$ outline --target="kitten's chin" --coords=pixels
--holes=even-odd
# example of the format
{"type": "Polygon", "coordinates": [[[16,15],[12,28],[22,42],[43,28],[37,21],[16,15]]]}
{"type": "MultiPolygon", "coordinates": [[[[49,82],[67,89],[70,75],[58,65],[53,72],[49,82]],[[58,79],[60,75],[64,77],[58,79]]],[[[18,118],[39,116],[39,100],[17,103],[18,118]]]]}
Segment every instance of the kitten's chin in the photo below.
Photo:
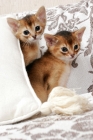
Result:
{"type": "Polygon", "coordinates": [[[74,58],[69,58],[68,61],[71,62],[77,57],[72,57],[74,58]]]}
{"type": "Polygon", "coordinates": [[[66,63],[71,63],[76,57],[71,58],[67,58],[61,57],[59,59],[66,63]]]}
{"type": "Polygon", "coordinates": [[[30,43],[39,41],[40,40],[42,39],[40,37],[36,37],[38,38],[32,40],[30,43]]]}
{"type": "Polygon", "coordinates": [[[33,39],[30,43],[31,45],[32,42],[36,42],[37,40],[38,39],[33,39]]]}
{"type": "Polygon", "coordinates": [[[28,44],[30,44],[34,43],[38,41],[38,39],[34,39],[30,41],[29,39],[28,44]]]}
{"type": "Polygon", "coordinates": [[[74,57],[72,58],[70,58],[69,61],[72,61],[76,58],[74,57]]]}

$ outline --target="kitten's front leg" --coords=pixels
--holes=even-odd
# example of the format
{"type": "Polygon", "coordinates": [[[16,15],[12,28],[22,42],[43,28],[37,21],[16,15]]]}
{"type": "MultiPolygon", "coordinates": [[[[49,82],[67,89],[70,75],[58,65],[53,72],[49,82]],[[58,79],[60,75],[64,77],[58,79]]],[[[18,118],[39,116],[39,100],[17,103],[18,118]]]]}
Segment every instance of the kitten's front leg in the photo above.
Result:
{"type": "Polygon", "coordinates": [[[25,45],[21,45],[21,49],[23,53],[25,64],[27,66],[31,63],[36,59],[40,58],[41,56],[40,50],[38,44],[36,43],[31,43],[29,46],[28,44],[24,46],[25,45]]]}

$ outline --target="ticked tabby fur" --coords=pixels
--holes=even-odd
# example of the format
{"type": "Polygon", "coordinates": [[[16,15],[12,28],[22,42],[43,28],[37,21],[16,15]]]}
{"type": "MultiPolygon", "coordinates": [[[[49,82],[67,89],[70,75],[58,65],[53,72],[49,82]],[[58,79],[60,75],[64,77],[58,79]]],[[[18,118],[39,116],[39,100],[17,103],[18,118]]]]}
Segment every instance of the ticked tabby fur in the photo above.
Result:
{"type": "Polygon", "coordinates": [[[57,86],[61,86],[66,87],[66,86],[70,72],[71,64],[72,60],[76,58],[78,52],[79,52],[83,34],[85,29],[85,27],[73,32],[65,31],[58,32],[58,33],[54,35],[46,34],[44,35],[48,49],[44,55],[39,59],[36,60],[31,64],[27,67],[27,71],[31,84],[39,99],[43,102],[47,101],[49,93],[50,93],[53,88],[57,86]]]}
{"type": "Polygon", "coordinates": [[[42,37],[41,36],[44,32],[45,27],[46,23],[46,12],[44,6],[40,7],[38,11],[37,10],[36,14],[30,15],[28,15],[23,18],[19,20],[18,20],[11,18],[7,18],[7,21],[10,27],[11,27],[14,34],[20,41],[21,48],[24,56],[25,65],[27,66],[29,64],[34,60],[40,57],[40,51],[39,44],[38,40],[42,37]]]}

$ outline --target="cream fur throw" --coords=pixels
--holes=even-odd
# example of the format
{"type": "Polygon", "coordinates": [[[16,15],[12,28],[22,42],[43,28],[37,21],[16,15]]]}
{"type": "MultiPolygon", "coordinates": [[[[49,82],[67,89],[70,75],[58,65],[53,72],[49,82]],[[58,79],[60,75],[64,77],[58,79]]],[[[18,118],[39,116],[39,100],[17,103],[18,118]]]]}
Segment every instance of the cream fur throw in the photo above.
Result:
{"type": "Polygon", "coordinates": [[[85,111],[89,111],[89,110],[93,109],[93,97],[91,93],[85,94],[80,95],[76,94],[75,90],[71,90],[66,88],[60,87],[55,87],[51,92],[49,96],[48,101],[42,104],[41,109],[41,113],[44,115],[48,115],[52,113],[56,114],[69,115],[74,115],[84,113],[85,111]]]}

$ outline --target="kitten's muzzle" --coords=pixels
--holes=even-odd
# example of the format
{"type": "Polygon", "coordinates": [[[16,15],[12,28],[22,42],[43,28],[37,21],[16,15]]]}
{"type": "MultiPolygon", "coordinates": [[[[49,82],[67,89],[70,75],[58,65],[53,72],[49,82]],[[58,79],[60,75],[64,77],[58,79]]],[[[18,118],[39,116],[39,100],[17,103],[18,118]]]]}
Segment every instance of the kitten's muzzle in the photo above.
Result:
{"type": "Polygon", "coordinates": [[[36,39],[36,35],[31,37],[35,38],[33,39],[36,39]]]}
{"type": "Polygon", "coordinates": [[[73,59],[75,55],[73,54],[71,54],[71,56],[73,59]]]}

